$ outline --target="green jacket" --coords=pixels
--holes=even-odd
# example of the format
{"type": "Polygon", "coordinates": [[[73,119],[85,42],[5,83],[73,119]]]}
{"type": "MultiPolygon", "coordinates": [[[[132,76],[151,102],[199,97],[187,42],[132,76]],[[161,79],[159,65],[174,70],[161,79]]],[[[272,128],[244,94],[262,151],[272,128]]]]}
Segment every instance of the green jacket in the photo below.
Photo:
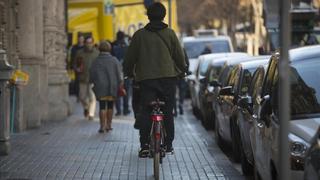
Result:
{"type": "Polygon", "coordinates": [[[170,77],[176,77],[180,74],[186,71],[186,64],[184,60],[184,54],[182,48],[178,39],[175,33],[172,29],[168,28],[162,29],[156,32],[149,31],[145,28],[142,28],[135,33],[129,46],[124,59],[123,68],[124,74],[125,76],[134,77],[136,81],[140,81],[150,79],[156,79],[170,77]],[[160,34],[158,36],[157,32],[160,34]],[[163,39],[162,41],[161,36],[163,39]]]}
{"type": "Polygon", "coordinates": [[[77,68],[82,69],[78,73],[79,82],[84,83],[89,83],[90,74],[90,70],[92,62],[98,57],[99,53],[99,51],[95,48],[94,48],[90,51],[85,48],[83,48],[77,52],[76,57],[77,68]]]}

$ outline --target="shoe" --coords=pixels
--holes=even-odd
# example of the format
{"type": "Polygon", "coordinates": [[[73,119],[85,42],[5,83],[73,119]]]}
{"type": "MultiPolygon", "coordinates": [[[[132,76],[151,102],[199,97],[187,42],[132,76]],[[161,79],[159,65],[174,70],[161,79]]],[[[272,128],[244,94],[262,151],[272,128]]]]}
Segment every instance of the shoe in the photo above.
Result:
{"type": "Polygon", "coordinates": [[[140,125],[137,119],[136,119],[134,124],[134,128],[138,130],[140,129],[140,125]]]}
{"type": "Polygon", "coordinates": [[[166,148],[166,153],[170,153],[173,154],[174,153],[174,149],[173,149],[172,145],[167,145],[166,148]]]}
{"type": "Polygon", "coordinates": [[[183,115],[184,113],[183,109],[180,105],[179,110],[180,115],[183,115]]]}
{"type": "Polygon", "coordinates": [[[141,158],[147,158],[149,155],[149,146],[150,145],[146,144],[142,146],[140,150],[138,155],[140,159],[141,158]]]}
{"type": "Polygon", "coordinates": [[[98,131],[99,133],[103,133],[106,132],[102,129],[99,129],[98,131]]]}
{"type": "Polygon", "coordinates": [[[125,112],[123,113],[125,116],[130,114],[132,112],[129,110],[125,110],[127,111],[123,111],[125,112]]]}
{"type": "Polygon", "coordinates": [[[84,109],[84,116],[87,118],[89,115],[89,111],[86,109],[84,109]]]}
{"type": "Polygon", "coordinates": [[[121,114],[122,113],[118,112],[114,115],[116,116],[120,116],[121,114]]]}
{"type": "Polygon", "coordinates": [[[94,119],[94,117],[93,116],[89,116],[89,121],[93,121],[94,119]]]}

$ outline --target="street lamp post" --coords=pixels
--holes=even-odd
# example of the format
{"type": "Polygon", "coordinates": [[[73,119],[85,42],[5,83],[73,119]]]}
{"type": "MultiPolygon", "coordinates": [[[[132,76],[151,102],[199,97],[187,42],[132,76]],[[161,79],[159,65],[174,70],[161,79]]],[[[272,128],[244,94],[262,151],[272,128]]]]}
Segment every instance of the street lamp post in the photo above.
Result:
{"type": "Polygon", "coordinates": [[[279,145],[280,149],[279,160],[279,164],[280,170],[279,175],[280,175],[279,179],[284,180],[290,180],[289,167],[289,157],[290,159],[289,151],[289,147],[288,136],[289,130],[290,108],[290,98],[289,63],[289,49],[291,41],[291,20],[289,11],[291,6],[290,0],[279,0],[280,14],[280,53],[279,74],[279,78],[280,84],[279,82],[280,87],[279,98],[280,96],[279,103],[280,125],[280,138],[279,145]]]}

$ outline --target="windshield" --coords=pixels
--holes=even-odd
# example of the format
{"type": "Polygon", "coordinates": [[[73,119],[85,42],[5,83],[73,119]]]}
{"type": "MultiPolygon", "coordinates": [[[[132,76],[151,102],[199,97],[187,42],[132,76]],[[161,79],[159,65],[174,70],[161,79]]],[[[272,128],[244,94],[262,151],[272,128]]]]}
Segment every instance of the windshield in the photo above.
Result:
{"type": "Polygon", "coordinates": [[[186,51],[187,55],[189,59],[198,58],[198,56],[203,55],[201,54],[219,53],[226,52],[230,52],[229,42],[226,40],[219,40],[207,41],[203,40],[205,41],[200,41],[186,42],[184,43],[184,47],[186,51]]]}
{"type": "Polygon", "coordinates": [[[320,68],[319,57],[315,58],[302,61],[293,62],[290,68],[291,74],[290,72],[291,90],[291,111],[293,116],[297,115],[312,114],[320,113],[320,78],[319,80],[320,74],[319,70],[320,68]]]}
{"type": "Polygon", "coordinates": [[[200,65],[200,74],[201,76],[205,76],[208,69],[209,65],[211,61],[212,60],[207,59],[203,61],[200,65]]]}

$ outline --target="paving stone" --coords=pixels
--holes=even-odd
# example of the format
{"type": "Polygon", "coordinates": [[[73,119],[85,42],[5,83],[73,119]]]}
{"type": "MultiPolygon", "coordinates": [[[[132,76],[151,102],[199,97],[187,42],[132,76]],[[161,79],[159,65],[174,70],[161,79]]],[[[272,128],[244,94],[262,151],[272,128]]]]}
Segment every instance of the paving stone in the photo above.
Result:
{"type": "MultiPolygon", "coordinates": [[[[113,124],[114,131],[104,134],[98,134],[97,130],[99,126],[97,120],[93,122],[84,120],[81,115],[82,111],[78,104],[76,113],[65,121],[45,124],[39,129],[30,130],[20,134],[13,134],[11,137],[12,151],[10,155],[0,157],[0,179],[14,178],[19,179],[27,178],[32,179],[93,179],[148,180],[153,178],[153,163],[152,159],[138,159],[139,140],[137,131],[133,129],[133,116],[125,117],[121,116],[114,119],[113,124]]],[[[166,156],[163,160],[160,171],[160,177],[164,180],[223,179],[229,179],[229,177],[235,177],[241,179],[243,178],[233,167],[225,155],[216,147],[213,136],[202,128],[200,122],[195,120],[191,113],[186,112],[186,115],[180,116],[176,119],[176,137],[174,142],[175,154],[166,156]]]]}

